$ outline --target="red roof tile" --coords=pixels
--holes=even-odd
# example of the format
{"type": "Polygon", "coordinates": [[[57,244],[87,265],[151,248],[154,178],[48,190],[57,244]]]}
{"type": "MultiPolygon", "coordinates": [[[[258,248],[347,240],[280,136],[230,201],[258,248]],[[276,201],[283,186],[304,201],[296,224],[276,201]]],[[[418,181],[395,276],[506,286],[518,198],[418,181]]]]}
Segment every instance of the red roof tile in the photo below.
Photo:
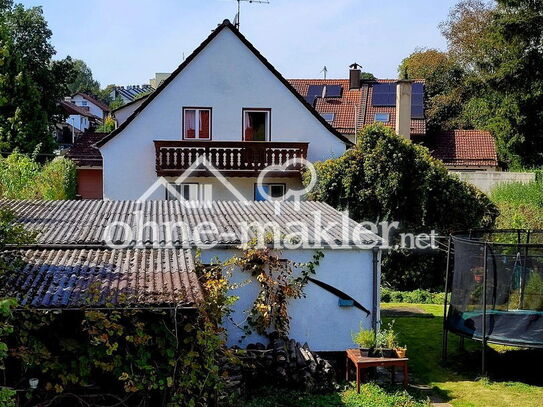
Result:
{"type": "Polygon", "coordinates": [[[109,133],[82,133],[77,139],[67,152],[66,156],[76,162],[77,165],[81,167],[102,167],[102,157],[100,151],[94,147],[94,144],[99,141],[109,133]]]}
{"type": "MultiPolygon", "coordinates": [[[[361,89],[349,90],[349,79],[291,79],[289,81],[292,85],[302,96],[306,96],[310,85],[341,85],[343,88],[343,94],[341,98],[318,98],[315,107],[320,114],[329,113],[334,113],[335,117],[331,124],[339,131],[343,134],[354,135],[358,129],[362,128],[375,122],[375,113],[386,113],[390,114],[390,118],[389,122],[384,124],[395,129],[395,119],[396,107],[373,107],[372,98],[374,83],[393,83],[397,81],[392,79],[380,79],[374,82],[364,83],[361,89]]],[[[426,135],[426,119],[412,119],[412,135],[426,135]]]]}
{"type": "Polygon", "coordinates": [[[431,147],[433,156],[441,160],[446,164],[450,166],[483,166],[494,167],[498,166],[498,160],[495,141],[490,132],[478,130],[455,130],[453,131],[443,132],[437,135],[431,147]]]}

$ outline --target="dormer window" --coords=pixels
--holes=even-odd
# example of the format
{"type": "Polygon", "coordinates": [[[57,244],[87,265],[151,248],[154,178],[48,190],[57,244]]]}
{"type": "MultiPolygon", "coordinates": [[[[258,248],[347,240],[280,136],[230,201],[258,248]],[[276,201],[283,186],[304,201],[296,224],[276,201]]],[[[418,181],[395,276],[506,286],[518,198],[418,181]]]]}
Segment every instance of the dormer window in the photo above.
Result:
{"type": "Polygon", "coordinates": [[[243,141],[270,141],[270,121],[271,109],[243,109],[243,141]]]}
{"type": "Polygon", "coordinates": [[[183,139],[194,139],[211,140],[211,108],[183,108],[183,139]]]}

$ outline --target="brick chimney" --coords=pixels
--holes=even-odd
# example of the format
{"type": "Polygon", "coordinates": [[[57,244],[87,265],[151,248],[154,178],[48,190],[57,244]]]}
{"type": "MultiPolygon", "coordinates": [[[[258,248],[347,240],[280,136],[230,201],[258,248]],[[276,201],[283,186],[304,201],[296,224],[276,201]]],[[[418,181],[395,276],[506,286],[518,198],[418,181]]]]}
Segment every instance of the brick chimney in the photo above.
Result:
{"type": "Polygon", "coordinates": [[[410,140],[411,132],[412,101],[412,87],[413,81],[402,79],[397,82],[396,103],[396,132],[400,135],[410,140]]]}
{"type": "Polygon", "coordinates": [[[361,66],[359,65],[356,62],[351,65],[350,64],[349,77],[350,88],[351,90],[356,89],[360,89],[361,87],[361,66]]]}

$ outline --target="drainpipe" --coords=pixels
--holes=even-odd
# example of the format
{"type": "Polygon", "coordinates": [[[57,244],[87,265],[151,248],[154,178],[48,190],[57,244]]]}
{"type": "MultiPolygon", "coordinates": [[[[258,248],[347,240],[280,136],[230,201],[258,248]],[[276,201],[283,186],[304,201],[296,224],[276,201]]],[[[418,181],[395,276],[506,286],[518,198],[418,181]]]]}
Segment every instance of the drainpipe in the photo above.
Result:
{"type": "Polygon", "coordinates": [[[372,329],[377,333],[378,323],[378,318],[377,318],[379,302],[379,288],[380,284],[379,273],[379,266],[380,248],[373,248],[373,274],[372,280],[373,284],[372,313],[372,329]]]}

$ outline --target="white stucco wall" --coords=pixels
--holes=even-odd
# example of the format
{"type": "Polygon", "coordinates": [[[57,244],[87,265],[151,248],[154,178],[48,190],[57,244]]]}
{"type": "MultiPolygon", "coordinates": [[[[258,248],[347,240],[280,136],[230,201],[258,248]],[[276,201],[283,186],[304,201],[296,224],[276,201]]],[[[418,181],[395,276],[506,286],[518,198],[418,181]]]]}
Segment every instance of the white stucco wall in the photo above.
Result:
{"type": "Polygon", "coordinates": [[[120,107],[119,109],[115,110],[114,114],[117,124],[117,126],[119,126],[127,120],[130,115],[138,108],[139,108],[146,98],[141,98],[130,104],[125,106],[120,107]]]}
{"type": "Polygon", "coordinates": [[[512,172],[490,171],[450,171],[462,180],[475,186],[485,193],[489,193],[498,186],[507,183],[528,183],[536,181],[536,174],[528,172],[512,172]]]}
{"type": "Polygon", "coordinates": [[[69,115],[67,119],[66,118],[66,123],[70,124],[71,125],[75,128],[81,131],[83,131],[87,130],[90,126],[89,120],[85,116],[79,115],[69,115]]]}
{"type": "MultiPolygon", "coordinates": [[[[235,35],[230,29],[226,28],[159,94],[124,130],[101,148],[104,164],[104,199],[137,199],[156,181],[154,140],[181,140],[182,107],[212,107],[212,138],[216,141],[242,141],[242,108],[271,108],[271,141],[310,142],[308,155],[309,161],[318,161],[340,156],[347,147],[320,122],[306,108],[235,35]]],[[[160,199],[163,191],[157,191],[150,199],[160,199]]]]}
{"type": "Polygon", "coordinates": [[[74,95],[76,96],[72,97],[72,102],[73,102],[78,106],[82,107],[87,107],[89,108],[89,112],[94,115],[101,119],[105,118],[104,117],[104,111],[99,107],[93,103],[84,98],[80,95],[74,95]],[[83,102],[86,102],[88,104],[85,106],[83,105],[83,102]]]}
{"type": "MultiPolygon", "coordinates": [[[[289,304],[289,312],[291,319],[290,337],[302,343],[307,342],[313,351],[342,351],[353,346],[352,334],[363,326],[366,330],[371,328],[372,317],[354,307],[339,307],[338,297],[310,282],[305,289],[306,298],[294,300],[289,304]]],[[[372,312],[373,288],[373,252],[369,250],[326,250],[314,278],[330,285],[348,294],[372,312]]],[[[232,295],[239,296],[239,300],[235,303],[231,320],[226,320],[224,324],[228,332],[228,345],[242,346],[259,341],[265,343],[266,339],[255,334],[242,340],[244,333],[236,324],[242,325],[246,317],[246,310],[250,309],[258,293],[258,283],[252,282],[232,291],[232,295]]],[[[234,250],[201,250],[201,261],[208,264],[216,258],[223,261],[240,254],[234,250]]],[[[310,262],[314,254],[313,250],[284,250],[280,257],[296,262],[310,262]]],[[[250,276],[246,273],[237,271],[232,274],[232,283],[244,283],[250,276]]],[[[377,321],[381,317],[377,314],[377,321]]]]}

